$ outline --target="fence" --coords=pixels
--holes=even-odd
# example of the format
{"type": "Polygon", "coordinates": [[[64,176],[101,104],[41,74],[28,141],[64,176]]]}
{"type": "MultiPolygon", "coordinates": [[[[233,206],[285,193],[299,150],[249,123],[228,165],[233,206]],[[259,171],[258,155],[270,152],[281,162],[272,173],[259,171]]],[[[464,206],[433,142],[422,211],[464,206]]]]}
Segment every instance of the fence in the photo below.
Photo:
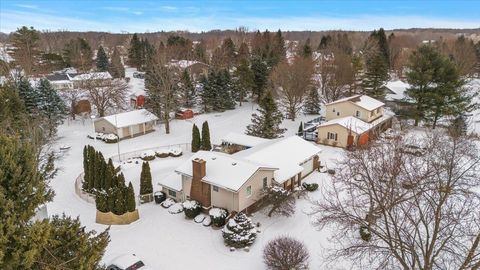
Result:
{"type": "Polygon", "coordinates": [[[119,162],[127,160],[132,158],[136,158],[140,157],[143,152],[150,150],[157,151],[157,150],[173,148],[176,147],[181,148],[183,153],[192,151],[191,150],[191,143],[181,143],[183,144],[178,144],[166,145],[148,148],[133,151],[119,154],[109,157],[115,162],[119,162]]]}
{"type": "Polygon", "coordinates": [[[95,197],[92,195],[82,190],[82,185],[84,173],[82,173],[76,178],[75,183],[75,192],[80,198],[89,203],[95,204],[95,197]]]}

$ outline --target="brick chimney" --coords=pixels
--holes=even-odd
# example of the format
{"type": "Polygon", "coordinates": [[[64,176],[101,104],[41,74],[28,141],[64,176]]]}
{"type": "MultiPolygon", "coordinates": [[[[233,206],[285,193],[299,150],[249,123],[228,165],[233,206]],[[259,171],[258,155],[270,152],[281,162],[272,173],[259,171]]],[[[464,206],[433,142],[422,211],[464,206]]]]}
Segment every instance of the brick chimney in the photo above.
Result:
{"type": "Polygon", "coordinates": [[[201,159],[196,158],[192,160],[192,181],[190,194],[190,198],[199,202],[205,207],[209,207],[211,203],[211,189],[209,184],[202,182],[203,177],[206,175],[206,161],[201,159]]]}

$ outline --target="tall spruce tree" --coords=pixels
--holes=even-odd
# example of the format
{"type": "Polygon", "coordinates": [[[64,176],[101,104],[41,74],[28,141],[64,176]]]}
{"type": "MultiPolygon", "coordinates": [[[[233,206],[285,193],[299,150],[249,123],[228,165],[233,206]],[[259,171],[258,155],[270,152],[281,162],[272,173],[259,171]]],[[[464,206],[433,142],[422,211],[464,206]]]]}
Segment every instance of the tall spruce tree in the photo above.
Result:
{"type": "Polygon", "coordinates": [[[114,188],[115,204],[113,211],[113,213],[117,215],[121,215],[125,213],[126,211],[126,201],[125,199],[126,197],[124,193],[125,187],[119,187],[121,186],[114,188]]]}
{"type": "Polygon", "coordinates": [[[125,69],[122,62],[119,50],[115,47],[114,51],[113,51],[110,64],[108,69],[113,78],[124,78],[125,76],[125,69]]]}
{"type": "Polygon", "coordinates": [[[127,188],[126,197],[126,209],[128,212],[132,212],[135,211],[136,206],[135,199],[135,195],[133,186],[131,182],[129,182],[129,184],[127,188]]]}
{"type": "Polygon", "coordinates": [[[104,46],[100,46],[97,51],[96,60],[96,65],[97,71],[103,72],[108,70],[109,63],[107,54],[106,53],[103,47],[104,46]]]}
{"type": "Polygon", "coordinates": [[[321,108],[320,103],[320,98],[317,87],[312,86],[308,91],[306,101],[305,99],[304,112],[307,114],[319,114],[321,108]]]}
{"type": "Polygon", "coordinates": [[[142,62],[142,45],[140,39],[139,39],[137,34],[135,33],[132,37],[131,41],[130,42],[130,46],[128,50],[128,61],[129,65],[138,69],[141,67],[142,62]]]}
{"type": "Polygon", "coordinates": [[[435,47],[428,45],[424,45],[412,54],[408,67],[407,78],[410,88],[407,89],[406,94],[414,103],[413,112],[416,126],[420,120],[424,119],[431,122],[434,129],[438,120],[444,116],[451,116],[456,117],[469,112],[478,107],[478,104],[472,104],[473,95],[463,88],[465,81],[461,79],[455,65],[448,59],[442,55],[435,47]]]}
{"type": "Polygon", "coordinates": [[[254,86],[254,74],[249,65],[248,59],[241,59],[237,68],[235,72],[237,91],[236,98],[239,103],[239,106],[242,106],[242,103],[251,92],[254,86]]]}
{"type": "Polygon", "coordinates": [[[38,113],[39,101],[39,94],[35,88],[33,88],[27,78],[22,78],[18,81],[17,86],[18,94],[23,101],[27,110],[30,114],[34,114],[38,113]]]}
{"type": "Polygon", "coordinates": [[[279,110],[271,92],[272,91],[267,91],[264,97],[260,101],[258,111],[257,113],[252,114],[252,123],[247,126],[246,134],[259,137],[270,139],[278,138],[287,130],[279,127],[282,122],[283,116],[279,110]]]}
{"type": "Polygon", "coordinates": [[[147,162],[143,162],[142,167],[142,169],[140,179],[140,195],[142,195],[149,194],[153,192],[152,179],[149,163],[147,162]]]}
{"type": "Polygon", "coordinates": [[[195,106],[195,101],[196,97],[195,88],[193,84],[189,73],[187,69],[184,69],[181,79],[181,99],[183,104],[182,105],[188,108],[191,108],[194,104],[195,106]]]}
{"type": "Polygon", "coordinates": [[[202,132],[201,145],[201,149],[206,151],[210,151],[212,148],[210,140],[210,135],[209,126],[207,121],[204,121],[202,125],[202,132]]]}
{"type": "Polygon", "coordinates": [[[201,148],[201,139],[200,132],[197,126],[194,124],[192,128],[192,137],[191,150],[193,153],[198,152],[201,148]]]}
{"type": "Polygon", "coordinates": [[[49,136],[53,135],[56,131],[57,126],[63,122],[63,120],[68,112],[68,110],[64,102],[50,83],[47,79],[41,79],[36,88],[38,95],[38,109],[39,113],[46,121],[47,127],[49,131],[49,136]]]}
{"type": "Polygon", "coordinates": [[[239,248],[250,246],[254,242],[256,238],[256,234],[253,223],[250,218],[247,217],[245,213],[239,212],[226,224],[222,230],[222,235],[226,244],[229,246],[239,248]]]}
{"type": "Polygon", "coordinates": [[[307,38],[301,50],[300,55],[305,58],[311,58],[312,56],[313,51],[310,42],[310,38],[307,38]]]}
{"type": "Polygon", "coordinates": [[[251,65],[251,69],[253,73],[253,83],[254,81],[253,94],[257,97],[257,101],[259,101],[265,91],[265,89],[267,85],[269,73],[267,64],[260,58],[258,57],[253,57],[252,60],[251,65]]]}
{"type": "Polygon", "coordinates": [[[377,99],[383,100],[385,93],[383,86],[388,79],[388,67],[383,55],[376,47],[373,47],[371,51],[367,55],[365,61],[366,70],[365,70],[362,81],[363,93],[377,99]]]}
{"type": "Polygon", "coordinates": [[[93,53],[91,48],[89,44],[85,39],[79,37],[71,40],[65,45],[63,52],[63,57],[66,63],[71,67],[78,69],[83,72],[88,72],[92,68],[93,64],[93,53]]]}
{"type": "Polygon", "coordinates": [[[24,71],[26,75],[31,75],[37,71],[38,67],[39,58],[40,52],[38,48],[40,39],[40,33],[32,27],[29,28],[25,26],[17,29],[11,36],[11,44],[13,48],[12,55],[15,63],[19,65],[24,71]]]}

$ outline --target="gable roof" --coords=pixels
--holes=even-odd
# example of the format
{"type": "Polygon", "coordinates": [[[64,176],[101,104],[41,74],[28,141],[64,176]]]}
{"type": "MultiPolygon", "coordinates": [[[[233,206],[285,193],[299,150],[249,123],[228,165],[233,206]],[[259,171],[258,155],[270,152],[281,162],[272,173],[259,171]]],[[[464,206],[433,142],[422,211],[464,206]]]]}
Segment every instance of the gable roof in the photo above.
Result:
{"type": "Polygon", "coordinates": [[[407,88],[411,87],[408,83],[398,80],[394,81],[389,81],[385,86],[389,91],[390,89],[390,93],[387,93],[385,99],[393,101],[398,100],[402,100],[406,98],[405,92],[407,88]]]}
{"type": "Polygon", "coordinates": [[[357,134],[361,134],[367,131],[388,119],[392,117],[391,115],[386,114],[381,117],[375,120],[370,123],[368,123],[360,119],[353,116],[349,116],[335,119],[328,121],[320,125],[318,128],[334,125],[339,125],[347,129],[348,129],[357,134]]]}
{"type": "Polygon", "coordinates": [[[137,110],[121,113],[100,118],[96,121],[103,119],[107,121],[114,126],[118,128],[126,127],[132,125],[146,123],[152,121],[158,120],[158,117],[148,111],[144,109],[139,109],[141,110],[137,110]]]}
{"type": "Polygon", "coordinates": [[[260,169],[275,170],[276,168],[245,160],[235,158],[234,156],[218,152],[206,151],[199,151],[176,169],[175,172],[192,177],[193,175],[192,160],[197,159],[203,159],[206,163],[206,174],[201,181],[203,181],[216,186],[236,192],[241,188],[256,171],[260,169]]]}
{"type": "Polygon", "coordinates": [[[112,79],[112,77],[109,72],[93,72],[89,73],[68,73],[68,75],[70,78],[70,80],[77,81],[93,79],[112,79]]]}
{"type": "Polygon", "coordinates": [[[237,158],[250,161],[269,164],[271,166],[279,169],[274,172],[275,182],[282,183],[304,170],[300,164],[309,159],[313,156],[321,152],[321,149],[315,145],[297,136],[288,137],[272,140],[243,151],[238,152],[232,155],[237,158]]]}
{"type": "Polygon", "coordinates": [[[66,74],[62,74],[56,73],[55,74],[47,75],[46,78],[48,80],[51,82],[56,81],[68,81],[69,79],[69,78],[66,74]]]}
{"type": "Polygon", "coordinates": [[[327,104],[325,105],[327,106],[339,103],[346,102],[350,102],[369,111],[370,111],[385,105],[384,103],[380,101],[370,97],[366,95],[355,95],[353,96],[337,100],[327,104]]]}
{"type": "Polygon", "coordinates": [[[221,139],[222,142],[227,143],[235,144],[249,147],[253,147],[258,145],[269,141],[270,140],[254,136],[243,134],[232,132],[231,132],[221,139]]]}

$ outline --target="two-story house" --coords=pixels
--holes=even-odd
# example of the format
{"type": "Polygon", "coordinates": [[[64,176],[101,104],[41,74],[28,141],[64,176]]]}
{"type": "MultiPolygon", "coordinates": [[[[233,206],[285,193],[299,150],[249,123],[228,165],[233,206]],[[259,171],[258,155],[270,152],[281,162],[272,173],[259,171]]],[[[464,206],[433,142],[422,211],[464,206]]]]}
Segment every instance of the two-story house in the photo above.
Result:
{"type": "Polygon", "coordinates": [[[392,115],[386,115],[384,109],[385,103],[365,95],[355,95],[350,97],[342,99],[326,104],[326,122],[318,126],[318,131],[317,143],[342,147],[346,148],[352,146],[364,145],[377,134],[391,126],[392,115]]]}

